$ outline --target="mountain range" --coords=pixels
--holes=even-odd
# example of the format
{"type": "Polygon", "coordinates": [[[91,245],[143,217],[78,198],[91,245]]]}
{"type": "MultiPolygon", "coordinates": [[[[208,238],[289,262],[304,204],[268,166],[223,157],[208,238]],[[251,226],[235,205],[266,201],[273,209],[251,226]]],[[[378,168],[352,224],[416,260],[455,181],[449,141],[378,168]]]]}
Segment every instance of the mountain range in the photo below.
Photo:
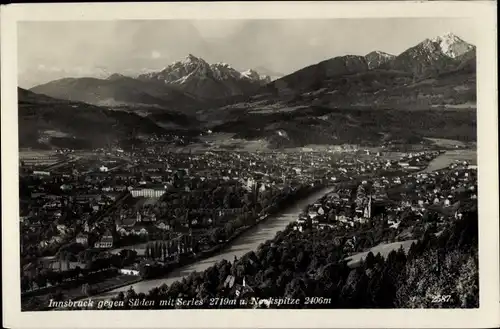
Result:
{"type": "MultiPolygon", "coordinates": [[[[282,140],[285,135],[289,140],[272,144],[279,147],[298,145],[313,141],[322,143],[365,142],[379,141],[381,137],[401,139],[401,134],[380,122],[385,120],[397,125],[399,115],[414,142],[425,135],[425,130],[411,128],[412,120],[423,120],[420,126],[425,126],[431,136],[475,140],[475,122],[469,113],[475,113],[476,91],[476,47],[448,32],[441,36],[425,40],[396,56],[375,50],[364,56],[349,55],[330,58],[283,76],[261,68],[241,72],[224,63],[209,64],[203,59],[190,54],[185,59],[172,63],[160,71],[142,74],[135,78],[114,74],[105,79],[89,78],[68,78],[57,80],[32,88],[31,92],[52,97],[51,102],[63,111],[71,111],[71,107],[53,98],[93,105],[92,111],[120,110],[145,120],[152,130],[158,131],[210,129],[217,132],[234,133],[245,139],[282,140]],[[433,112],[446,110],[447,126],[433,112]],[[370,127],[370,120],[375,110],[379,126],[370,127]],[[354,122],[347,119],[360,109],[359,116],[354,122]],[[420,110],[418,114],[397,114],[404,111],[420,110]],[[339,130],[340,122],[348,123],[347,129],[339,130]],[[353,139],[357,134],[363,135],[366,140],[353,139]],[[288,134],[271,133],[279,128],[288,134]],[[307,139],[300,131],[311,131],[307,139]],[[440,129],[433,129],[432,122],[438,125],[440,129]],[[328,120],[329,111],[336,114],[328,120]],[[314,137],[320,130],[322,137],[314,137]],[[322,127],[313,132],[311,127],[322,127]]],[[[20,105],[28,91],[20,91],[20,105]]],[[[45,96],[39,95],[38,103],[42,103],[45,96]]]]}
{"type": "Polygon", "coordinates": [[[204,102],[253,92],[263,85],[271,81],[269,77],[261,75],[254,70],[239,72],[226,63],[209,64],[202,59],[189,54],[184,60],[175,62],[158,72],[151,72],[142,74],[135,78],[115,73],[104,79],[94,78],[64,78],[30,88],[32,92],[48,95],[57,98],[75,101],[80,101],[99,106],[129,108],[149,108],[149,112],[155,108],[175,110],[195,109],[201,107],[204,102]]]}
{"type": "Polygon", "coordinates": [[[249,70],[242,72],[236,70],[226,63],[221,63],[209,64],[204,60],[191,54],[189,54],[184,60],[175,62],[159,72],[155,72],[139,75],[138,79],[142,81],[148,81],[160,82],[168,86],[174,86],[181,90],[194,95],[202,99],[212,99],[222,98],[250,93],[258,89],[260,86],[270,82],[270,77],[262,76],[254,70],[249,70]]]}
{"type": "Polygon", "coordinates": [[[460,65],[464,56],[471,51],[475,51],[475,47],[469,44],[453,34],[449,33],[432,39],[427,39],[415,46],[410,48],[390,61],[383,64],[383,67],[408,72],[418,76],[424,76],[452,69],[460,65]]]}
{"type": "Polygon", "coordinates": [[[391,54],[386,53],[381,51],[373,51],[364,56],[367,63],[369,69],[375,69],[388,62],[392,61],[396,56],[391,54]]]}

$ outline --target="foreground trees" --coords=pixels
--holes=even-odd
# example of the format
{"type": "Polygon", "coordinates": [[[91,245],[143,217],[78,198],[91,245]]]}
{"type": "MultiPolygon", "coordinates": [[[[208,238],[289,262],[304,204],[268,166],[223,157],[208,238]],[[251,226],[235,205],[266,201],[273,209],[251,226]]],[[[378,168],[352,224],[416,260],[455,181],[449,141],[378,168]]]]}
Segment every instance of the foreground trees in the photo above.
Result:
{"type": "MultiPolygon", "coordinates": [[[[382,256],[370,253],[360,265],[355,268],[350,268],[340,247],[335,244],[327,231],[310,231],[301,233],[288,229],[277,234],[274,240],[263,243],[256,252],[250,252],[234,262],[223,261],[201,273],[195,273],[169,287],[163,286],[143,296],[148,299],[193,298],[206,300],[202,308],[210,308],[208,300],[214,297],[235,297],[235,289],[244,283],[252,288],[251,296],[262,298],[278,297],[299,298],[302,305],[286,306],[281,307],[320,308],[392,308],[437,307],[441,308],[464,307],[478,307],[478,249],[477,212],[466,212],[462,219],[454,222],[440,235],[425,234],[423,239],[412,246],[407,254],[401,249],[392,251],[385,260],[382,256]],[[304,305],[305,297],[322,297],[329,302],[316,305],[304,305]],[[234,287],[227,287],[228,275],[234,278],[234,287]]],[[[154,308],[171,308],[176,306],[161,306],[157,303],[154,308]]],[[[128,296],[122,295],[117,297],[125,301],[128,296]]],[[[238,305],[232,307],[251,307],[238,305]]]]}

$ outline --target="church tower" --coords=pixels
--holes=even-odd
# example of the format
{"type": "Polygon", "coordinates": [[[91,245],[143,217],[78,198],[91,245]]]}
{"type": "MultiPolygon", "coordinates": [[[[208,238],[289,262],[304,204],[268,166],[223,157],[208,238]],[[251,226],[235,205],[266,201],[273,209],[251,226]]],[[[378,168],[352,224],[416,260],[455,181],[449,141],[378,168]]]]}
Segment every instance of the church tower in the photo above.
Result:
{"type": "Polygon", "coordinates": [[[368,219],[371,219],[372,207],[372,196],[370,195],[368,199],[368,202],[364,210],[364,217],[368,219]]]}

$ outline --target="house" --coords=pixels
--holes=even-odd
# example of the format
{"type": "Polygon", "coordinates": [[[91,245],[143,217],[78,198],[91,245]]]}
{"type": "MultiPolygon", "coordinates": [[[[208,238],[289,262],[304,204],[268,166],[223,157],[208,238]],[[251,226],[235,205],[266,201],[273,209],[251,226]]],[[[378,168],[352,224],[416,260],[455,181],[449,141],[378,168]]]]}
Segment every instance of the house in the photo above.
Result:
{"type": "Polygon", "coordinates": [[[367,222],[367,218],[363,217],[361,217],[355,216],[354,219],[355,222],[358,222],[362,224],[367,222]]]}
{"type": "Polygon", "coordinates": [[[75,242],[83,245],[86,246],[88,245],[88,235],[86,234],[81,233],[79,234],[78,234],[75,241],[77,241],[75,242]]]}
{"type": "Polygon", "coordinates": [[[22,274],[31,278],[34,278],[38,272],[37,265],[35,262],[30,262],[22,267],[22,274]]]}
{"type": "Polygon", "coordinates": [[[70,190],[74,187],[72,185],[68,184],[64,184],[60,186],[60,189],[64,191],[69,190],[70,190]]]}
{"type": "MultiPolygon", "coordinates": [[[[120,195],[120,193],[112,193],[113,189],[110,187],[108,191],[105,192],[108,192],[104,194],[106,198],[110,199],[112,201],[116,201],[117,199],[120,195]]],[[[103,189],[104,191],[104,188],[103,189]]]]}
{"type": "Polygon", "coordinates": [[[39,171],[35,170],[34,172],[33,170],[33,175],[36,176],[50,176],[50,172],[46,171],[39,171]]]}
{"type": "Polygon", "coordinates": [[[118,271],[122,274],[127,275],[139,276],[140,275],[140,271],[135,267],[124,267],[126,268],[122,268],[118,271]]]}
{"type": "Polygon", "coordinates": [[[137,215],[137,221],[140,222],[154,222],[156,221],[156,217],[155,213],[151,212],[147,212],[142,214],[138,212],[137,215]]]}
{"type": "Polygon", "coordinates": [[[163,221],[158,221],[160,222],[157,222],[155,226],[159,229],[162,230],[168,230],[166,231],[170,230],[170,225],[167,223],[163,221]]]}
{"type": "Polygon", "coordinates": [[[137,225],[133,227],[130,232],[131,234],[140,235],[144,236],[149,234],[148,229],[142,225],[137,225]]]}
{"type": "Polygon", "coordinates": [[[121,218],[116,220],[115,222],[116,230],[118,231],[123,228],[123,229],[132,228],[137,222],[137,217],[133,217],[133,216],[128,217],[122,216],[121,218]]]}
{"type": "Polygon", "coordinates": [[[112,248],[114,240],[111,234],[108,232],[99,239],[94,245],[95,248],[104,249],[108,248],[112,248]]]}
{"type": "Polygon", "coordinates": [[[319,223],[319,226],[318,224],[319,229],[325,229],[327,227],[331,228],[335,228],[335,225],[334,224],[324,223],[319,223]]]}

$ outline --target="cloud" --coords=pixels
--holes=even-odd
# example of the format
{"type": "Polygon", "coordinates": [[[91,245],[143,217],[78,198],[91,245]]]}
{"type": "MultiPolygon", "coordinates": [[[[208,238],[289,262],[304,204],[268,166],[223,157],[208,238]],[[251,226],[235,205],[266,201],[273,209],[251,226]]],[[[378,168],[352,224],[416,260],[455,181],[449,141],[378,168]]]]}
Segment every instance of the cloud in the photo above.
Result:
{"type": "Polygon", "coordinates": [[[263,66],[270,70],[286,74],[326,59],[347,54],[362,55],[377,50],[397,54],[427,38],[439,35],[443,31],[451,31],[474,45],[477,34],[472,20],[459,18],[448,19],[436,18],[394,18],[380,19],[311,19],[193,20],[144,20],[24,22],[18,24],[18,64],[20,80],[38,84],[65,76],[104,76],[115,72],[132,74],[151,69],[160,70],[168,64],[181,59],[190,53],[203,58],[209,63],[226,62],[235,67],[245,69],[263,66]]]}
{"type": "Polygon", "coordinates": [[[319,37],[313,36],[315,37],[310,38],[308,41],[309,45],[312,46],[319,46],[321,43],[321,41],[319,37]]]}
{"type": "Polygon", "coordinates": [[[151,57],[151,58],[156,59],[160,58],[161,57],[161,53],[158,51],[154,50],[153,52],[152,50],[151,57]]]}

